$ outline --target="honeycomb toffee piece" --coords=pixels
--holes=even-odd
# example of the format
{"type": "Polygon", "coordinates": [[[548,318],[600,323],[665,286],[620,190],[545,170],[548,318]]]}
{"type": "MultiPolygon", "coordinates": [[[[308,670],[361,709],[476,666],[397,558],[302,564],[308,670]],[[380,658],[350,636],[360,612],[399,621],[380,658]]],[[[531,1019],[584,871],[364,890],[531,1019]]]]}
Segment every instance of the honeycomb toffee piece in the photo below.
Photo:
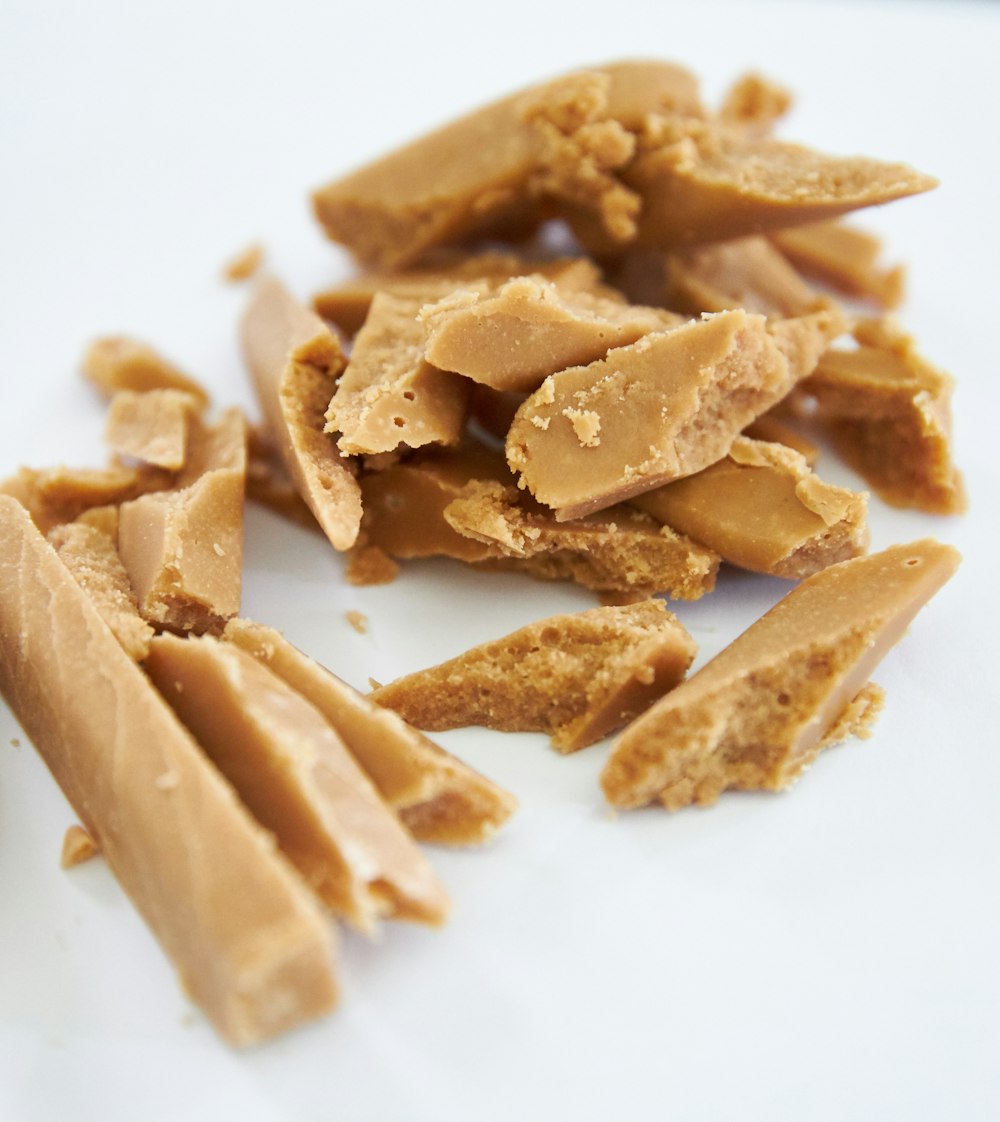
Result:
{"type": "Polygon", "coordinates": [[[371,932],[382,916],[436,924],[444,920],[449,903],[424,857],[320,712],[281,679],[245,651],[211,636],[185,638],[164,634],[153,640],[145,668],[175,711],[258,820],[274,834],[280,847],[321,899],[360,930],[371,932]]]}
{"type": "Polygon", "coordinates": [[[914,508],[937,514],[962,513],[967,505],[964,484],[951,453],[951,397],[954,379],[925,360],[916,350],[915,342],[890,319],[860,321],[855,327],[856,349],[829,348],[800,391],[815,398],[815,416],[828,433],[839,454],[889,505],[914,508]]]}
{"type": "Polygon", "coordinates": [[[116,547],[114,538],[101,529],[83,522],[74,522],[54,528],[48,535],[48,540],[58,552],[60,559],[90,598],[112,632],[132,659],[138,662],[146,657],[154,630],[140,615],[136,597],[116,547]]]}
{"type": "Polygon", "coordinates": [[[126,337],[104,337],[94,341],[83,356],[82,365],[84,375],[96,388],[109,397],[121,390],[144,392],[160,389],[173,389],[192,395],[203,408],[210,400],[203,387],[147,345],[126,337]]]}
{"type": "Polygon", "coordinates": [[[535,498],[555,510],[558,520],[580,517],[702,469],[724,456],[740,430],[782,398],[812,370],[828,342],[842,330],[842,320],[833,310],[776,322],[738,310],[717,313],[666,331],[647,335],[634,344],[612,350],[604,360],[549,376],[518,410],[506,441],[507,462],[535,498]]]}
{"type": "Polygon", "coordinates": [[[903,300],[905,284],[905,271],[902,266],[882,266],[878,263],[883,244],[878,237],[837,220],[828,220],[771,233],[771,241],[799,272],[825,283],[847,296],[869,300],[883,309],[895,309],[903,300]]]}
{"type": "Polygon", "coordinates": [[[185,989],[229,1042],[247,1046],[329,1011],[337,997],[331,928],[310,892],[201,751],[143,673],[124,652],[84,592],[14,499],[0,496],[0,689],[116,876],[172,960],[185,989]]]}
{"type": "Polygon", "coordinates": [[[246,475],[246,422],[239,410],[231,409],[215,425],[207,426],[192,418],[187,460],[174,489],[145,495],[122,505],[119,512],[118,549],[144,618],[157,627],[180,631],[219,631],[226,620],[239,612],[241,593],[244,499],[246,475]]]}
{"type": "Polygon", "coordinates": [[[425,331],[417,317],[420,307],[419,301],[377,292],[373,300],[365,324],[355,338],[350,357],[326,411],[326,431],[339,434],[336,443],[343,454],[372,454],[395,451],[398,447],[417,448],[430,443],[451,444],[458,442],[466,417],[469,383],[455,374],[438,369],[424,359],[425,331]]]}
{"type": "Polygon", "coordinates": [[[500,391],[534,391],[547,375],[603,358],[610,349],[632,343],[644,335],[678,325],[683,319],[658,309],[634,306],[586,292],[562,293],[556,284],[536,275],[512,278],[487,295],[474,289],[461,289],[420,311],[419,318],[426,331],[425,357],[437,367],[458,373],[500,391]]]}
{"type": "Polygon", "coordinates": [[[620,62],[567,75],[487,105],[318,190],[313,198],[316,215],[330,238],[347,246],[359,259],[379,267],[397,267],[414,262],[435,246],[458,242],[504,225],[530,226],[541,218],[540,198],[570,200],[602,226],[625,238],[633,229],[638,200],[613,174],[635,154],[634,133],[650,111],[701,114],[696,80],[688,71],[667,62],[620,62]]]}
{"type": "Polygon", "coordinates": [[[865,553],[868,544],[867,495],[828,484],[812,473],[803,457],[789,447],[739,436],[725,457],[702,471],[634,498],[632,504],[669,526],[717,552],[723,560],[748,570],[799,580],[827,566],[865,553]]]}
{"type": "Polygon", "coordinates": [[[765,137],[724,122],[659,114],[648,117],[634,157],[617,171],[618,181],[638,200],[634,229],[618,239],[584,209],[570,218],[577,236],[590,251],[601,255],[633,245],[670,249],[732,239],[839,216],[848,212],[920,193],[936,186],[936,180],[905,165],[866,158],[828,156],[805,147],[765,137]]]}
{"type": "Polygon", "coordinates": [[[384,798],[418,840],[442,844],[467,845],[484,842],[504,824],[516,807],[516,798],[430,741],[396,714],[377,705],[304,654],[271,628],[239,618],[228,623],[222,637],[255,657],[322,713],[384,798]]]}
{"type": "Polygon", "coordinates": [[[133,466],[118,464],[104,469],[74,468],[63,466],[41,469],[21,467],[15,475],[0,483],[0,492],[16,499],[28,510],[33,520],[44,534],[59,524],[75,521],[91,509],[113,506],[171,486],[173,474],[139,465],[133,466]]]}
{"type": "Polygon", "coordinates": [[[674,599],[695,600],[713,589],[719,561],[718,554],[640,512],[620,504],[581,519],[560,523],[534,505],[527,509],[518,489],[491,481],[468,483],[443,510],[444,521],[461,534],[502,553],[502,559],[484,559],[483,566],[520,570],[541,579],[569,580],[600,593],[641,600],[662,592],[674,599]]]}
{"type": "Polygon", "coordinates": [[[105,431],[105,442],[119,455],[171,471],[179,470],[185,462],[189,418],[201,411],[202,405],[196,397],[184,391],[169,389],[157,389],[141,392],[121,389],[114,394],[108,412],[105,431]]]}
{"type": "Polygon", "coordinates": [[[695,642],[660,600],[649,600],[626,606],[597,608],[579,613],[554,616],[477,647],[438,666],[411,674],[372,692],[372,700],[401,714],[409,723],[435,731],[474,724],[507,731],[542,731],[551,735],[554,748],[566,753],[588,746],[625,724],[681,681],[696,653],[695,642]]]}
{"type": "Polygon", "coordinates": [[[361,517],[361,495],[355,476],[338,452],[332,438],[323,432],[324,415],[334,390],[335,381],[346,361],[337,340],[320,318],[303,306],[275,279],[264,275],[255,281],[249,305],[242,320],[241,333],[243,351],[271,437],[295,486],[334,548],[345,551],[356,541],[361,517]]]}
{"type": "Polygon", "coordinates": [[[904,632],[919,609],[953,574],[960,560],[957,550],[929,539],[833,565],[803,582],[712,660],[620,734],[600,780],[608,801],[619,807],[640,807],[657,799],[671,811],[693,803],[710,804],[727,788],[780,790],[790,785],[823,747],[867,727],[881,696],[865,689],[870,674],[904,632]]]}

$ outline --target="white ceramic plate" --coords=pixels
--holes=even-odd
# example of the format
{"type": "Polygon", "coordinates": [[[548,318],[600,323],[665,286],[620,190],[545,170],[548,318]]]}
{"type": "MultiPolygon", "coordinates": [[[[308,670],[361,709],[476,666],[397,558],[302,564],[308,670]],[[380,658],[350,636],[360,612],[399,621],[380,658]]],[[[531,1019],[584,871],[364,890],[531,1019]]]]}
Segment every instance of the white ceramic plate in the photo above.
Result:
{"type": "MultiPolygon", "coordinates": [[[[483,851],[431,853],[454,902],[454,920],[441,932],[389,926],[378,943],[344,939],[342,1009],[324,1022],[242,1055],[227,1049],[181,994],[166,960],[100,861],[60,872],[59,843],[74,816],[8,711],[0,710],[0,1111],[2,1119],[427,1120],[667,1117],[680,1120],[997,1118],[997,902],[996,563],[996,184],[1000,179],[992,121],[999,99],[1000,9],[969,3],[613,4],[606,10],[511,3],[352,10],[320,4],[64,5],[58,11],[20,0],[5,6],[0,46],[3,181],[0,214],[0,475],[22,464],[101,464],[102,406],[77,376],[78,354],[93,335],[122,331],[148,340],[205,381],[218,402],[253,406],[234,343],[244,291],[219,282],[221,263],[252,239],[265,242],[271,266],[303,297],[348,269],[309,217],[306,190],[424,128],[507,89],[580,64],[633,55],[665,55],[694,67],[714,99],[739,72],[756,67],[791,85],[799,102],[781,134],[828,149],[902,159],[941,177],[941,190],[863,218],[911,268],[911,295],[902,315],[928,356],[957,375],[956,437],[973,513],[950,521],[871,505],[874,547],[934,534],[961,547],[966,563],[877,672],[889,698],[872,740],[827,752],[789,795],[725,795],[714,809],[610,815],[596,782],[608,745],[559,758],[542,737],[459,730],[440,741],[519,795],[521,811],[483,851]]],[[[357,589],[342,582],[342,560],[315,537],[252,508],[248,520],[245,613],[269,623],[358,686],[428,664],[549,613],[593,605],[577,589],[473,573],[447,561],[411,564],[393,586],[357,589]],[[346,622],[348,609],[363,611],[371,628],[360,636],[346,622]]],[[[727,572],[714,596],[676,609],[709,657],[772,603],[783,583],[727,572]]],[[[828,459],[820,471],[837,483],[854,478],[828,459]]]]}

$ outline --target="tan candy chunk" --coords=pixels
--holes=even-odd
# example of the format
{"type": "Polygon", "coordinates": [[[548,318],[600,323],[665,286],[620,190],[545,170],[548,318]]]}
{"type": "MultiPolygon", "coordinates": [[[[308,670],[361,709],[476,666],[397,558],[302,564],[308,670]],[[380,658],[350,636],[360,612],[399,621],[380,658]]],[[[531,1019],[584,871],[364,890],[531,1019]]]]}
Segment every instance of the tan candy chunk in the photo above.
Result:
{"type": "Polygon", "coordinates": [[[583,290],[610,296],[611,291],[600,283],[600,270],[588,258],[568,257],[535,261],[510,253],[488,252],[467,256],[452,250],[440,250],[422,266],[403,270],[372,271],[320,292],[313,299],[314,310],[324,318],[332,321],[351,337],[363,326],[376,292],[383,292],[421,304],[434,302],[471,283],[487,287],[516,276],[537,273],[557,283],[562,290],[573,291],[583,290]]]}
{"type": "MultiPolygon", "coordinates": [[[[633,241],[638,245],[672,248],[730,239],[838,216],[861,207],[876,205],[932,189],[937,181],[904,165],[857,157],[831,157],[798,145],[750,135],[745,130],[694,119],[660,117],[650,122],[640,153],[620,174],[621,181],[642,200],[633,241]]],[[[606,233],[590,221],[575,224],[583,242],[596,251],[614,248],[606,233]]]]}
{"type": "Polygon", "coordinates": [[[616,506],[581,520],[559,522],[539,509],[525,508],[516,488],[489,481],[471,481],[443,511],[444,520],[459,533],[503,553],[504,560],[482,561],[487,567],[519,569],[541,579],[568,580],[602,593],[633,594],[643,598],[661,591],[673,599],[695,600],[713,589],[719,561],[718,554],[624,506],[616,506]]]}
{"type": "Polygon", "coordinates": [[[751,72],[738,79],[727,91],[719,111],[719,118],[727,124],[743,131],[746,136],[761,137],[769,135],[775,123],[786,115],[792,105],[792,96],[788,90],[760,74],[751,72]]]}
{"type": "Polygon", "coordinates": [[[238,613],[241,595],[244,496],[246,473],[246,421],[236,409],[227,411],[217,425],[208,428],[193,420],[189,436],[189,456],[176,490],[146,495],[120,506],[118,549],[144,618],[155,625],[181,631],[220,630],[226,619],[238,613]]]}
{"type": "Polygon", "coordinates": [[[40,530],[44,533],[61,524],[74,521],[92,509],[109,507],[170,486],[173,476],[159,469],[115,465],[105,469],[77,469],[64,466],[42,469],[20,468],[15,475],[0,483],[0,492],[16,499],[25,507],[40,530]]]}
{"type": "Polygon", "coordinates": [[[81,825],[74,824],[66,829],[63,841],[60,860],[60,868],[65,869],[72,868],[89,860],[100,852],[99,846],[91,835],[81,825]]]}
{"type": "Polygon", "coordinates": [[[557,285],[538,275],[513,278],[488,295],[464,288],[421,310],[419,317],[427,332],[425,358],[439,368],[456,372],[498,390],[533,391],[548,374],[603,358],[611,348],[629,344],[646,334],[680,324],[681,318],[653,308],[636,307],[583,292],[562,293],[557,285]]]}
{"type": "Polygon", "coordinates": [[[372,692],[371,699],[395,711],[419,727],[438,730],[475,724],[508,731],[544,731],[551,735],[554,748],[567,753],[590,745],[629,721],[682,679],[696,652],[694,641],[660,601],[648,600],[631,606],[597,608],[584,612],[550,617],[469,651],[435,667],[406,676],[372,692]]]}
{"type": "Polygon", "coordinates": [[[919,609],[951,577],[960,560],[957,550],[928,539],[831,566],[803,582],[710,662],[626,729],[614,746],[601,780],[607,799],[618,807],[639,807],[657,798],[669,809],[712,802],[727,788],[778,790],[788,786],[830,741],[831,729],[843,734],[861,721],[874,696],[856,701],[873,670],[902,635],[919,609]],[[851,706],[850,721],[842,717],[851,706]]]}
{"type": "Polygon", "coordinates": [[[189,418],[201,411],[201,403],[189,393],[169,388],[139,392],[121,389],[114,394],[108,412],[105,430],[105,440],[115,452],[153,466],[175,471],[184,466],[189,418]]]}
{"type": "Polygon", "coordinates": [[[773,232],[770,238],[784,256],[804,274],[824,282],[845,295],[871,300],[884,309],[896,308],[903,300],[906,273],[902,266],[880,267],[878,260],[882,246],[880,238],[835,220],[829,220],[773,232]]]}
{"type": "Polygon", "coordinates": [[[445,919],[448,899],[425,859],[320,712],[276,675],[243,650],[210,636],[187,638],[165,635],[154,639],[146,666],[154,682],[260,823],[273,832],[285,854],[324,902],[362,931],[371,932],[380,916],[437,924],[445,919]]]}
{"type": "Polygon", "coordinates": [[[147,655],[153,628],[140,616],[136,598],[113,538],[98,528],[78,521],[54,528],[48,535],[49,541],[57,551],[61,560],[90,598],[112,632],[132,659],[142,661],[147,655]]]}
{"type": "Polygon", "coordinates": [[[569,75],[483,107],[317,191],[313,198],[316,214],[329,237],[348,246],[358,258],[386,267],[412,263],[434,246],[454,242],[503,222],[532,221],[538,213],[537,192],[569,198],[613,229],[630,228],[636,201],[609,173],[630,159],[634,145],[628,128],[638,128],[643,117],[653,110],[698,112],[697,83],[687,71],[663,62],[623,62],[569,75]]]}
{"type": "Polygon", "coordinates": [[[427,739],[394,713],[378,706],[293,646],[273,629],[239,618],[229,622],[222,637],[251,654],[321,712],[382,795],[418,840],[462,845],[482,843],[504,824],[517,805],[513,796],[427,739]]]}
{"type": "Polygon", "coordinates": [[[243,351],[273,442],[299,492],[333,546],[339,550],[349,549],[356,539],[361,517],[360,491],[353,474],[337,452],[332,439],[323,432],[324,414],[345,361],[338,341],[322,321],[300,303],[274,278],[264,276],[257,280],[240,328],[243,351]]]}
{"type": "Polygon", "coordinates": [[[400,446],[415,448],[432,443],[452,444],[458,441],[465,420],[469,390],[468,383],[452,373],[439,370],[424,359],[424,328],[417,318],[420,305],[414,300],[377,292],[365,323],[355,339],[350,358],[326,411],[326,431],[340,433],[337,444],[343,454],[391,452],[400,446]]]}
{"type": "Polygon", "coordinates": [[[813,474],[800,454],[778,444],[757,441],[738,436],[726,457],[696,474],[631,499],[634,506],[717,552],[723,560],[750,570],[799,580],[829,565],[865,553],[868,541],[866,495],[828,484],[813,474]]]}
{"type": "Polygon", "coordinates": [[[953,462],[950,442],[952,378],[919,355],[914,340],[890,320],[866,320],[857,325],[854,333],[859,344],[856,350],[829,349],[801,390],[815,399],[816,413],[844,460],[859,473],[888,504],[942,514],[961,513],[967,507],[963,477],[953,462]]]}
{"type": "Polygon", "coordinates": [[[258,243],[254,243],[247,246],[228,261],[223,268],[223,276],[226,281],[237,283],[251,279],[260,269],[264,260],[264,247],[258,243]]]}
{"type": "Polygon", "coordinates": [[[15,501],[0,496],[0,685],[6,698],[119,881],[172,960],[187,991],[230,1042],[243,1045],[260,1041],[329,1010],[336,998],[330,929],[310,893],[186,732],[151,684],[124,652],[88,598],[15,501]]]}
{"type": "Polygon", "coordinates": [[[610,352],[606,359],[550,376],[517,412],[505,445],[508,463],[535,498],[553,508],[559,520],[579,517],[700,470],[724,456],[738,432],[782,397],[814,367],[827,342],[841,330],[841,319],[832,311],[770,324],[764,317],[736,310],[715,314],[668,331],[647,335],[636,343],[610,352]]]}
{"type": "Polygon", "coordinates": [[[208,393],[198,383],[162,357],[149,346],[126,337],[104,337],[94,341],[85,353],[82,364],[85,376],[92,384],[109,397],[121,389],[142,392],[160,389],[173,389],[192,395],[202,408],[209,403],[208,393]]]}

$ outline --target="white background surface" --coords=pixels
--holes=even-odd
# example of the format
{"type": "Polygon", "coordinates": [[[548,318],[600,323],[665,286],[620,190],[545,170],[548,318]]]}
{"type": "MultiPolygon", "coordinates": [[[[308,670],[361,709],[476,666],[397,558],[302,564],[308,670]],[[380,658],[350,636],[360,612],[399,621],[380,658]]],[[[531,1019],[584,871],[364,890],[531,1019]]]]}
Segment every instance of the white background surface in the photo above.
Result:
{"type": "MultiPolygon", "coordinates": [[[[939,191],[865,216],[912,272],[904,318],[930,357],[957,375],[956,434],[973,513],[951,520],[891,511],[872,500],[873,546],[934,534],[961,547],[966,563],[876,675],[889,698],[872,740],[827,752],[790,795],[726,795],[714,809],[608,815],[595,782],[608,746],[560,759],[541,737],[458,730],[440,740],[518,794],[522,810],[485,851],[431,853],[454,902],[454,920],[441,932],[389,927],[378,945],[344,939],[342,1008],[325,1022],[243,1055],[228,1050],[180,994],[166,960],[99,860],[67,873],[57,867],[62,833],[74,816],[5,707],[0,715],[0,1118],[9,1119],[463,1120],[657,1117],[680,1120],[996,1119],[1000,1114],[997,942],[997,539],[997,212],[1000,7],[983,3],[614,3],[605,8],[524,3],[386,6],[319,4],[45,4],[6,0],[0,11],[0,476],[22,463],[100,465],[102,408],[76,372],[85,341],[109,331],[144,337],[205,381],[221,403],[250,403],[233,330],[245,292],[220,284],[219,265],[251,239],[265,242],[271,264],[303,297],[347,269],[309,217],[306,190],[467,106],[566,68],[628,55],[660,55],[691,65],[714,100],[734,76],[756,67],[793,87],[799,100],[781,135],[830,150],[903,159],[942,178],[939,191]]],[[[415,564],[392,586],[357,590],[342,583],[342,561],[314,537],[256,510],[249,511],[245,613],[274,625],[358,686],[428,664],[545,614],[592,605],[578,589],[470,574],[449,562],[415,564]],[[356,635],[343,615],[353,607],[370,617],[369,634],[356,635]]],[[[713,597],[677,610],[709,656],[762,612],[785,587],[778,581],[727,573],[713,597]]],[[[849,472],[823,462],[825,477],[850,483],[849,472]]]]}

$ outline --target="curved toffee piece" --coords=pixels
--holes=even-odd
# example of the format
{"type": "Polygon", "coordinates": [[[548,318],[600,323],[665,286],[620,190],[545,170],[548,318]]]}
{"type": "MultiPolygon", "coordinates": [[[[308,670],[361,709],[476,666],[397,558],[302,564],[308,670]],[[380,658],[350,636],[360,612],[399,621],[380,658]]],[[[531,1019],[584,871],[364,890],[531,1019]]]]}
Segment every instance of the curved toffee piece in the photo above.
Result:
{"type": "Polygon", "coordinates": [[[277,675],[243,649],[210,636],[191,638],[163,635],[153,639],[145,669],[192,734],[259,821],[274,834],[281,849],[321,899],[360,930],[371,933],[380,917],[391,917],[439,925],[447,915],[448,899],[422,854],[321,713],[277,675]]]}
{"type": "Polygon", "coordinates": [[[774,321],[738,310],[715,313],[666,331],[649,334],[630,346],[613,349],[604,360],[553,374],[519,407],[506,441],[507,463],[537,500],[554,509],[557,520],[577,518],[701,470],[725,455],[739,431],[782,398],[813,369],[827,344],[843,330],[843,318],[832,309],[794,319],[774,321]]]}
{"type": "Polygon", "coordinates": [[[149,493],[120,505],[117,546],[144,619],[159,628],[194,632],[220,631],[226,620],[239,612],[241,597],[244,500],[247,462],[247,425],[239,409],[228,409],[216,425],[208,426],[191,416],[185,464],[171,489],[149,493]]]}
{"type": "Polygon", "coordinates": [[[623,237],[633,230],[638,200],[613,174],[635,154],[635,133],[649,112],[702,113],[695,78],[685,69],[665,62],[627,61],[576,72],[506,97],[465,116],[314,192],[313,207],[328,236],[348,247],[360,259],[380,267],[396,267],[414,262],[434,247],[485,232],[504,224],[533,225],[543,217],[542,199],[569,200],[594,216],[597,223],[623,237]]]}
{"type": "Polygon", "coordinates": [[[671,811],[693,803],[710,804],[727,788],[780,790],[790,785],[824,747],[854,733],[864,735],[879,701],[866,684],[874,668],[904,633],[916,613],[955,572],[961,558],[954,548],[926,539],[834,565],[807,579],[706,665],[627,728],[614,745],[600,780],[608,801],[619,807],[640,807],[657,799],[671,811]]]}
{"type": "Polygon", "coordinates": [[[352,470],[337,451],[333,438],[324,433],[324,414],[346,361],[337,339],[319,317],[295,300],[282,284],[272,277],[264,276],[255,281],[251,298],[241,324],[242,348],[272,440],[300,494],[335,549],[348,550],[356,540],[361,518],[361,494],[352,470]]]}
{"type": "Polygon", "coordinates": [[[547,375],[602,358],[613,348],[631,343],[649,333],[678,325],[684,318],[657,308],[636,306],[587,292],[562,292],[557,284],[535,275],[512,278],[489,293],[461,287],[448,296],[421,309],[419,318],[426,332],[425,357],[437,367],[462,374],[476,382],[502,391],[534,391],[547,375]]]}
{"type": "Polygon", "coordinates": [[[726,456],[700,472],[630,499],[632,505],[718,553],[723,560],[749,570],[799,580],[829,565],[863,554],[868,547],[867,495],[826,483],[811,471],[801,454],[781,444],[738,436],[726,456]]]}
{"type": "Polygon", "coordinates": [[[592,744],[622,726],[681,681],[697,650],[693,639],[659,599],[634,604],[601,607],[578,613],[553,616],[476,647],[440,665],[410,674],[372,692],[370,699],[402,715],[411,724],[434,731],[476,724],[507,731],[542,731],[551,734],[553,747],[568,753],[592,744]]]}
{"type": "Polygon", "coordinates": [[[240,1046],[258,1042],[330,1010],[338,997],[331,927],[309,890],[188,734],[146,676],[125,653],[85,593],[13,498],[0,497],[0,686],[11,707],[116,876],[174,964],[184,987],[227,1040],[240,1046]]]}
{"type": "Polygon", "coordinates": [[[442,844],[469,845],[484,842],[504,824],[518,805],[515,797],[444,750],[391,711],[380,707],[292,645],[273,629],[243,618],[228,623],[222,638],[249,653],[320,711],[383,797],[418,840],[442,844]]]}

